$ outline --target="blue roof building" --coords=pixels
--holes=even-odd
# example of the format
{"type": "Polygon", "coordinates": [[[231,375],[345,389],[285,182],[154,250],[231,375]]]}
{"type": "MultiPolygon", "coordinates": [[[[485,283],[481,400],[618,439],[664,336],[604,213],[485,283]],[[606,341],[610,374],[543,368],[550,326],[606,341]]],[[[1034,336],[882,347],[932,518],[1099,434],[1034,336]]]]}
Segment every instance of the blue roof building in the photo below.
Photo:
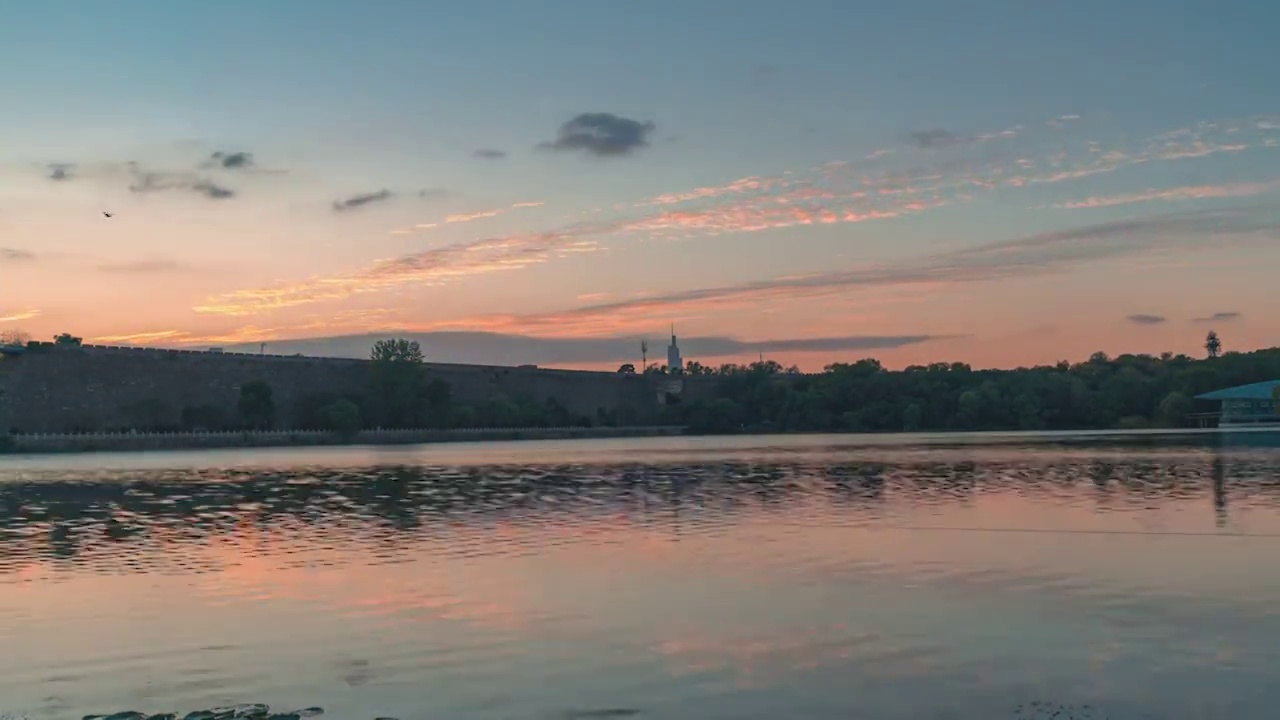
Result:
{"type": "Polygon", "coordinates": [[[1277,410],[1280,405],[1280,379],[1227,388],[1195,396],[1199,400],[1221,401],[1221,413],[1218,427],[1272,425],[1280,425],[1280,415],[1277,410]]]}

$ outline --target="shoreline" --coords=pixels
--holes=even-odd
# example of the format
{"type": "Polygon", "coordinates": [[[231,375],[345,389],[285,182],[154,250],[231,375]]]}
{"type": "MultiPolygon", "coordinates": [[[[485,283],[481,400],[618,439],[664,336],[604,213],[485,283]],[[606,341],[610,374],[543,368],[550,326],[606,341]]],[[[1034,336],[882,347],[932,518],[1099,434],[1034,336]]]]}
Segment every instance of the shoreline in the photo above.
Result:
{"type": "Polygon", "coordinates": [[[440,443],[535,440],[588,439],[680,436],[687,434],[684,426],[634,426],[627,427],[497,428],[434,430],[365,430],[346,438],[329,431],[276,431],[161,433],[44,434],[18,434],[0,437],[0,455],[35,455],[75,453],[157,451],[235,448],[326,447],[369,445],[407,445],[440,443]]]}
{"type": "MultiPolygon", "coordinates": [[[[194,450],[311,447],[389,446],[450,443],[700,436],[683,426],[630,426],[623,427],[493,428],[414,430],[365,430],[345,439],[331,431],[253,431],[148,433],[19,434],[0,436],[0,456],[194,450]]],[[[991,430],[987,431],[928,431],[909,433],[818,433],[823,434],[883,437],[909,437],[928,445],[943,439],[961,441],[977,436],[989,441],[1016,441],[1034,438],[1059,442],[1208,437],[1216,438],[1220,444],[1280,448],[1280,426],[1215,428],[1077,429],[1046,431],[991,430]]],[[[740,437],[782,435],[808,435],[813,433],[746,432],[730,434],[723,437],[740,437]]]]}

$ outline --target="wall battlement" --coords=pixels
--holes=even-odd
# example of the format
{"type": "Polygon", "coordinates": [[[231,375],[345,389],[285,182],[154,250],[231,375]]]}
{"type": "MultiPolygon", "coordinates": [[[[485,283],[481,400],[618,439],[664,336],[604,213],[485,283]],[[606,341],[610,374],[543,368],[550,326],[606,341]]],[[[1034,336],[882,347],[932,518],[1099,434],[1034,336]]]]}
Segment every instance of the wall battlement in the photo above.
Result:
{"type": "MultiPolygon", "coordinates": [[[[187,408],[213,408],[229,418],[235,418],[241,385],[263,380],[272,387],[280,428],[296,427],[296,409],[305,396],[326,393],[337,395],[363,393],[370,361],[360,359],[92,345],[73,346],[44,343],[30,346],[23,353],[0,357],[0,431],[41,432],[100,431],[138,426],[141,405],[151,417],[158,414],[176,423],[187,408]]],[[[656,391],[649,378],[607,372],[496,366],[426,363],[429,377],[449,383],[456,402],[475,406],[497,397],[543,401],[554,398],[576,413],[594,418],[599,410],[624,414],[628,422],[649,422],[657,412],[656,391]]]]}

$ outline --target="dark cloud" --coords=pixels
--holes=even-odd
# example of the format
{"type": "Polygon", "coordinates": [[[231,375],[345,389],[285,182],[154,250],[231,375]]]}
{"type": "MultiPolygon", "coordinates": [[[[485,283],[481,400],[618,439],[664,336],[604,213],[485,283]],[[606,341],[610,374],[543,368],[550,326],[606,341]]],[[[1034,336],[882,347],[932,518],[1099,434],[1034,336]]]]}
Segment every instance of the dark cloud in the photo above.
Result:
{"type": "Polygon", "coordinates": [[[191,189],[211,199],[227,199],[235,196],[235,191],[215,184],[207,180],[200,180],[193,184],[191,189]]]}
{"type": "Polygon", "coordinates": [[[907,137],[907,141],[911,144],[921,148],[929,149],[947,147],[971,142],[971,138],[959,135],[943,129],[936,128],[927,130],[911,132],[907,137]]]}
{"type": "Polygon", "coordinates": [[[211,164],[218,166],[222,168],[231,170],[248,168],[254,165],[253,154],[246,152],[227,152],[217,151],[212,154],[210,158],[211,164]]]}
{"type": "Polygon", "coordinates": [[[541,148],[560,151],[581,151],[598,156],[624,156],[649,145],[649,135],[657,128],[653,122],[642,122],[617,116],[611,113],[583,113],[561,125],[556,140],[540,144],[541,148]]]}
{"type": "Polygon", "coordinates": [[[1165,323],[1167,319],[1163,316],[1148,314],[1131,314],[1126,317],[1126,320],[1131,323],[1141,325],[1155,325],[1165,323]]]}
{"type": "Polygon", "coordinates": [[[489,148],[483,148],[473,151],[473,156],[477,158],[493,160],[506,158],[508,155],[507,151],[489,148]]]}
{"type": "Polygon", "coordinates": [[[418,197],[424,199],[439,199],[449,197],[452,193],[446,189],[440,188],[428,188],[419,190],[418,197]]]}
{"type": "Polygon", "coordinates": [[[4,247],[0,247],[0,261],[11,262],[21,262],[34,260],[36,256],[32,253],[28,251],[14,248],[4,247]]]}
{"type": "Polygon", "coordinates": [[[115,274],[137,275],[144,274],[161,274],[181,271],[183,267],[173,260],[145,260],[133,262],[101,265],[98,269],[103,272],[115,274]]]}
{"type": "MultiPolygon", "coordinates": [[[[271,351],[280,354],[302,353],[309,355],[366,358],[373,343],[390,336],[418,340],[430,362],[512,365],[528,363],[541,365],[628,362],[638,360],[640,337],[578,338],[548,338],[498,333],[449,331],[421,333],[385,333],[270,342],[271,351]]],[[[749,342],[727,337],[682,337],[679,342],[684,358],[706,360],[764,353],[824,351],[857,351],[896,348],[945,338],[926,335],[904,335],[900,336],[860,336],[766,340],[749,342]]],[[[664,348],[668,338],[649,338],[649,348],[664,348]]]]}
{"type": "Polygon", "coordinates": [[[332,206],[334,211],[345,211],[357,208],[373,203],[381,202],[387,200],[393,196],[389,190],[383,189],[378,191],[356,195],[343,200],[333,201],[332,206]]]}
{"type": "Polygon", "coordinates": [[[1193,322],[1203,323],[1206,322],[1228,322],[1236,320],[1242,317],[1242,313],[1234,311],[1227,311],[1225,312],[1216,312],[1209,316],[1205,317],[1194,318],[1193,322]]]}
{"type": "Polygon", "coordinates": [[[50,180],[59,181],[65,181],[74,178],[75,165],[70,163],[52,163],[47,166],[47,176],[50,180]]]}
{"type": "Polygon", "coordinates": [[[185,173],[142,172],[138,170],[136,164],[131,164],[135,181],[129,187],[130,191],[137,193],[148,193],[181,190],[195,192],[210,199],[219,200],[235,197],[236,191],[216,184],[208,179],[185,173]]]}

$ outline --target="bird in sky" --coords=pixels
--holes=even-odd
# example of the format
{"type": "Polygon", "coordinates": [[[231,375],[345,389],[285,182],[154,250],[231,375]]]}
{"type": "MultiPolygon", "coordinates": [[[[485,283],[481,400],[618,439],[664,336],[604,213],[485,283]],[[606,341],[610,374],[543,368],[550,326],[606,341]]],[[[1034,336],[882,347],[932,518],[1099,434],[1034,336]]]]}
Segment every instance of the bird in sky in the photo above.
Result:
{"type": "Polygon", "coordinates": [[[106,212],[105,211],[102,213],[106,218],[110,218],[113,217],[112,213],[106,212]]]}

